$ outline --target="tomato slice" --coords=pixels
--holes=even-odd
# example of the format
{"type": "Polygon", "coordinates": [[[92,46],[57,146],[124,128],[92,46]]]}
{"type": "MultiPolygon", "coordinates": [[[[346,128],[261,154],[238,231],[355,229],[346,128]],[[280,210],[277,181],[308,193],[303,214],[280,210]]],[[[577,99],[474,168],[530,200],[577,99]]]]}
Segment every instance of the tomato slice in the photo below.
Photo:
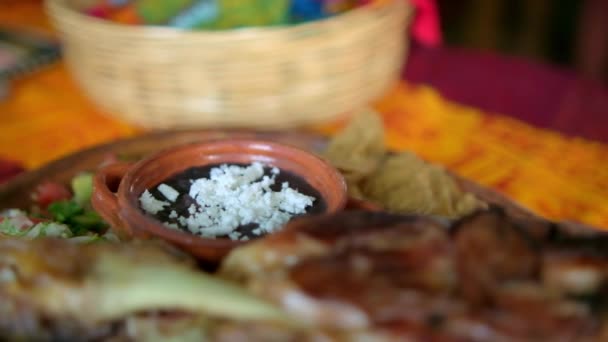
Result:
{"type": "Polygon", "coordinates": [[[68,187],[62,184],[56,182],[46,181],[38,185],[33,195],[33,200],[39,205],[41,209],[46,209],[50,203],[58,201],[71,199],[72,195],[68,187]]]}
{"type": "Polygon", "coordinates": [[[40,218],[28,216],[29,220],[31,220],[34,225],[39,224],[37,223],[48,222],[52,222],[48,219],[40,218]]]}

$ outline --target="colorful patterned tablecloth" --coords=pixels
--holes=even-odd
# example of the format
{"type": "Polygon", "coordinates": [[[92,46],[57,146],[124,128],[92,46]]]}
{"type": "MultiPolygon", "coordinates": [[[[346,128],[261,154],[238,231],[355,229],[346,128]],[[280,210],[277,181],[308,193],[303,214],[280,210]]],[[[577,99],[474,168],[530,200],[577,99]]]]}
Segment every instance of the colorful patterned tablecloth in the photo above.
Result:
{"type": "MultiPolygon", "coordinates": [[[[566,137],[551,131],[539,129],[507,116],[493,115],[447,101],[432,88],[411,85],[403,81],[373,105],[383,114],[388,133],[387,143],[391,148],[412,150],[428,160],[442,164],[459,174],[499,190],[536,212],[549,218],[571,220],[608,228],[608,145],[581,139],[566,137]]],[[[63,64],[58,64],[13,84],[10,97],[0,104],[0,158],[10,159],[22,162],[28,168],[35,168],[47,162],[83,148],[118,138],[141,134],[142,130],[106,116],[82,95],[63,64]]],[[[1,11],[0,22],[30,23],[39,27],[48,27],[39,9],[9,1],[18,11],[1,11]],[[2,18],[2,14],[11,12],[11,18],[2,18]],[[18,15],[25,18],[19,21],[18,15]]],[[[325,133],[333,133],[341,124],[337,123],[315,129],[325,133]]]]}

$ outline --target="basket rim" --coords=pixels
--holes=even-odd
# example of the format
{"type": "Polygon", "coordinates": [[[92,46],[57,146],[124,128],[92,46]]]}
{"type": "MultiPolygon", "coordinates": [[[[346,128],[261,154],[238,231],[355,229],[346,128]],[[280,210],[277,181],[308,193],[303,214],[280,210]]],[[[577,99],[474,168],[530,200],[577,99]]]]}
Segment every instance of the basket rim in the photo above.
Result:
{"type": "Polygon", "coordinates": [[[242,36],[264,34],[270,34],[279,32],[284,33],[295,33],[321,27],[334,25],[339,22],[346,22],[361,16],[365,15],[371,10],[377,10],[382,8],[396,5],[403,2],[411,13],[412,7],[409,1],[399,0],[387,0],[373,1],[335,16],[315,20],[306,22],[288,25],[262,26],[257,26],[219,30],[195,30],[183,29],[159,25],[128,25],[117,23],[87,15],[71,7],[68,3],[69,0],[44,0],[45,6],[47,11],[54,20],[66,20],[65,18],[76,20],[82,23],[86,21],[88,25],[93,25],[101,29],[112,30],[118,30],[122,35],[137,34],[168,36],[180,35],[193,37],[220,38],[225,38],[229,36],[242,36]],[[52,13],[55,11],[60,15],[70,16],[62,19],[52,13]]]}

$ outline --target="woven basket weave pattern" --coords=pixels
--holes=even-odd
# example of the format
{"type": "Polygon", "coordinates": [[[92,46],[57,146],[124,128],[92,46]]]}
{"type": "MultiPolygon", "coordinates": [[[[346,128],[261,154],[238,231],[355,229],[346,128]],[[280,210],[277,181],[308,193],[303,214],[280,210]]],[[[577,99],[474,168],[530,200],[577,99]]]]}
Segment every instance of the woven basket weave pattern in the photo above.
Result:
{"type": "Polygon", "coordinates": [[[93,101],[109,113],[127,121],[151,128],[208,127],[227,127],[231,126],[277,128],[327,121],[364,105],[381,95],[397,78],[406,54],[406,27],[411,11],[409,2],[401,0],[389,0],[377,5],[363,7],[326,20],[287,27],[257,28],[210,32],[181,31],[163,27],[123,26],[88,17],[78,12],[79,2],[64,0],[47,0],[47,8],[64,40],[64,55],[74,77],[93,101]]]}

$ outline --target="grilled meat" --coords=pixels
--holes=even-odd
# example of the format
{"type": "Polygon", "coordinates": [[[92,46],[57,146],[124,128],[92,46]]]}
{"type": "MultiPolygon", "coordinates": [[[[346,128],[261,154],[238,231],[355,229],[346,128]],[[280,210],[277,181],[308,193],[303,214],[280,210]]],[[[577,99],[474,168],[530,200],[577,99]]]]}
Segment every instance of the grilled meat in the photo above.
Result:
{"type": "Polygon", "coordinates": [[[588,298],[606,298],[606,270],[608,259],[598,254],[594,245],[597,237],[605,238],[604,233],[584,234],[564,230],[557,226],[540,221],[523,221],[509,217],[500,208],[492,208],[468,216],[448,227],[428,217],[399,216],[380,213],[354,212],[298,221],[271,237],[236,250],[225,261],[220,271],[222,276],[239,281],[254,292],[276,303],[293,316],[324,328],[350,332],[349,336],[354,338],[363,331],[389,338],[434,341],[534,341],[541,340],[564,341],[600,341],[605,334],[606,316],[594,306],[597,302],[588,298]],[[569,241],[571,249],[564,250],[564,241],[569,241]]]}
{"type": "Polygon", "coordinates": [[[199,271],[190,259],[172,249],[148,243],[78,245],[58,240],[0,240],[0,334],[4,339],[114,341],[146,340],[273,341],[538,341],[608,341],[608,256],[605,248],[607,233],[565,229],[552,223],[511,218],[497,207],[472,214],[453,224],[422,216],[406,216],[366,212],[346,212],[328,216],[300,218],[289,224],[284,230],[234,250],[222,264],[216,278],[199,271]]]}

